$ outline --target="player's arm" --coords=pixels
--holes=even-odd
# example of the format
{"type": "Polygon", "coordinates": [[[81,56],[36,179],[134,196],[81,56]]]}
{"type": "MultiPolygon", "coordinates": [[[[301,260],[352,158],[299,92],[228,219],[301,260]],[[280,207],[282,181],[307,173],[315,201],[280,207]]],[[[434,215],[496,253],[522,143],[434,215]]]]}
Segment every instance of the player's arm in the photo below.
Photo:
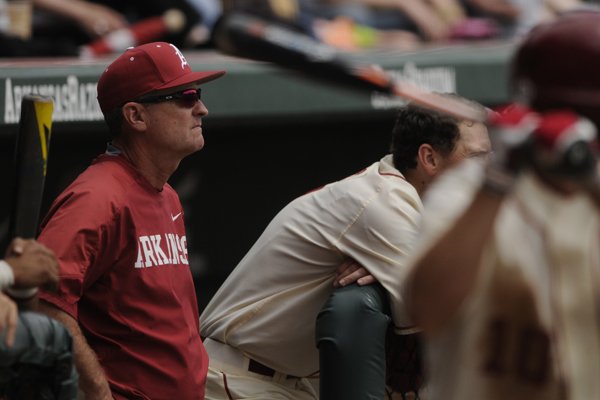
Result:
{"type": "Polygon", "coordinates": [[[88,344],[77,322],[72,316],[49,303],[44,301],[39,301],[39,311],[57,320],[65,325],[73,337],[73,344],[75,365],[79,373],[79,386],[81,390],[85,395],[85,400],[112,400],[113,398],[103,370],[98,361],[94,352],[88,344]]]}
{"type": "MultiPolygon", "coordinates": [[[[386,333],[391,319],[387,292],[396,293],[403,274],[403,257],[415,237],[419,211],[411,204],[419,204],[413,200],[395,196],[408,196],[404,191],[394,191],[392,205],[387,203],[387,196],[378,202],[372,202],[345,232],[339,243],[341,252],[348,256],[336,271],[334,286],[338,287],[328,299],[318,316],[316,326],[316,339],[320,357],[320,372],[321,376],[320,395],[321,399],[359,399],[384,397],[386,384],[386,333]],[[370,285],[379,278],[386,283],[387,289],[378,284],[370,285]],[[349,330],[353,331],[352,335],[342,335],[349,330]],[[400,208],[399,212],[388,212],[400,208]],[[351,285],[355,282],[362,286],[351,285]],[[369,270],[362,265],[368,265],[369,270]]],[[[390,297],[398,301],[398,296],[391,295],[390,297]]],[[[400,325],[405,321],[398,319],[400,325]]]]}
{"type": "Polygon", "coordinates": [[[347,262],[351,264],[347,271],[353,271],[348,276],[340,275],[342,286],[346,285],[354,279],[358,278],[358,284],[362,285],[378,281],[389,295],[392,317],[397,328],[410,326],[400,294],[400,287],[405,277],[406,270],[405,266],[406,258],[414,244],[417,237],[420,218],[420,203],[411,191],[393,190],[389,196],[380,196],[367,207],[345,232],[338,244],[340,252],[353,260],[347,262]],[[355,277],[349,276],[356,273],[355,277]]]}
{"type": "Polygon", "coordinates": [[[490,236],[495,218],[504,197],[484,186],[476,195],[473,201],[466,211],[457,221],[415,264],[408,278],[407,303],[414,322],[426,333],[434,333],[450,321],[472,289],[478,276],[481,255],[485,244],[490,236]]]}
{"type": "Polygon", "coordinates": [[[495,218],[507,193],[511,191],[517,172],[530,157],[529,147],[530,139],[539,122],[538,115],[519,105],[512,105],[494,114],[490,134],[495,155],[488,166],[468,161],[448,172],[430,190],[428,200],[425,205],[425,218],[422,237],[423,243],[414,253],[411,269],[403,290],[403,296],[406,300],[409,313],[414,322],[427,334],[435,333],[449,323],[472,290],[479,272],[482,253],[492,233],[495,218]]]}

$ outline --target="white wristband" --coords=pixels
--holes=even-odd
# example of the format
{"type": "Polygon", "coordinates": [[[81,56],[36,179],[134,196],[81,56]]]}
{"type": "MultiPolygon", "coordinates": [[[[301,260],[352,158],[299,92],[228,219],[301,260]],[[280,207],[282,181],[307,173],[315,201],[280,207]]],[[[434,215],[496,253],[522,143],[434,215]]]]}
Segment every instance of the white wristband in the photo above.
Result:
{"type": "Polygon", "coordinates": [[[38,292],[38,288],[37,287],[33,287],[33,288],[24,289],[20,289],[8,288],[5,290],[8,295],[12,298],[18,300],[25,300],[33,298],[37,293],[38,292]]]}
{"type": "Polygon", "coordinates": [[[0,260],[0,291],[13,285],[14,283],[14,274],[12,269],[10,265],[4,260],[0,260]]]}

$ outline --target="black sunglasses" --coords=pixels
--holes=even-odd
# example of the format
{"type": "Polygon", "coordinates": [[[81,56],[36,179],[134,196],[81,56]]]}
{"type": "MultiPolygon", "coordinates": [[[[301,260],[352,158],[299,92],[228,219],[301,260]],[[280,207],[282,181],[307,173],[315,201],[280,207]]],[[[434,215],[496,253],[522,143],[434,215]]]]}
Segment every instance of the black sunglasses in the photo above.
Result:
{"type": "Polygon", "coordinates": [[[201,88],[195,89],[187,89],[180,92],[164,95],[152,96],[134,100],[134,102],[143,103],[156,103],[175,100],[179,101],[183,105],[187,108],[191,108],[195,106],[195,104],[201,100],[201,88]]]}

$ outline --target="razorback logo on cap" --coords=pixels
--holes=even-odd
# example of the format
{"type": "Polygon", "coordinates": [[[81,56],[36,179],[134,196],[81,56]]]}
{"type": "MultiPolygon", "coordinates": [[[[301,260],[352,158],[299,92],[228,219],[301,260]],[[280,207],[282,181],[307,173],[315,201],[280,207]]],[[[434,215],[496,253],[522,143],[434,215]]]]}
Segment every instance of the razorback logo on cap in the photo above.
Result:
{"type": "Polygon", "coordinates": [[[184,69],[185,67],[185,65],[189,65],[183,54],[181,52],[176,46],[170,43],[169,44],[174,50],[176,54],[179,58],[181,61],[181,68],[184,69]]]}

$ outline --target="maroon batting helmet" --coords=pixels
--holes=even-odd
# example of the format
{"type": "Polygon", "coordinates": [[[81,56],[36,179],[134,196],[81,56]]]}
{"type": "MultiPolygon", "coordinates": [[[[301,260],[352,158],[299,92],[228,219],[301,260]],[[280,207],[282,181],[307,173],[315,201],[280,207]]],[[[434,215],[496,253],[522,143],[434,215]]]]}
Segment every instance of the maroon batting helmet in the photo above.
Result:
{"type": "Polygon", "coordinates": [[[587,117],[600,127],[600,11],[579,11],[566,14],[552,22],[539,25],[530,32],[520,45],[513,60],[511,85],[517,101],[523,101],[535,109],[541,111],[560,108],[569,108],[587,117]]]}

